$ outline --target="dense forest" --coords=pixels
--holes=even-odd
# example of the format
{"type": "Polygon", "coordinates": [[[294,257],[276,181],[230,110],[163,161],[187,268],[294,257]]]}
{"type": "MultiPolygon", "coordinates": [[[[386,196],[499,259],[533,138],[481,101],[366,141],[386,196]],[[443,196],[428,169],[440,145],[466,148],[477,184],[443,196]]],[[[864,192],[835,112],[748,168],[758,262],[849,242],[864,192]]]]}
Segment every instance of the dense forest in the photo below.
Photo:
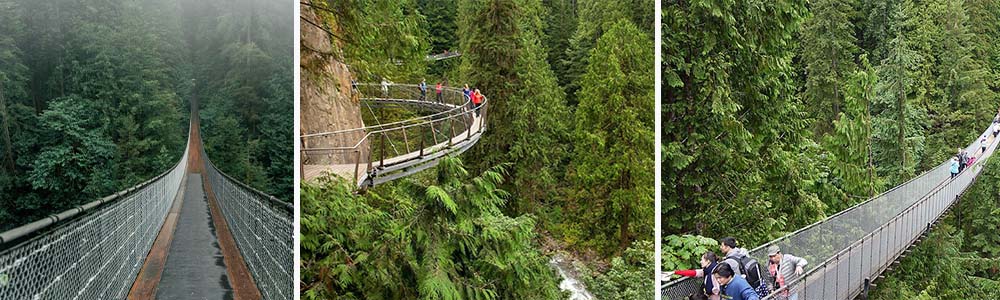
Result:
{"type": "Polygon", "coordinates": [[[556,271],[547,263],[555,254],[571,258],[589,292],[599,299],[635,299],[651,296],[654,163],[653,1],[445,0],[374,1],[303,1],[303,95],[316,89],[304,81],[321,75],[320,58],[332,58],[334,66],[349,66],[351,80],[374,83],[384,78],[399,83],[447,81],[452,87],[466,84],[479,89],[490,99],[488,131],[467,153],[446,160],[433,169],[356,194],[345,179],[329,177],[302,186],[302,290],[304,299],[565,299],[556,271]],[[311,25],[331,37],[332,50],[312,43],[311,25]],[[430,63],[423,56],[460,50],[462,57],[430,63]]]}
{"type": "MultiPolygon", "coordinates": [[[[815,1],[738,1],[719,3],[664,1],[663,11],[663,232],[664,268],[690,268],[697,263],[687,253],[717,248],[714,239],[732,235],[751,248],[834,214],[938,165],[978,137],[997,111],[1000,67],[999,29],[1000,5],[994,1],[966,0],[893,0],[849,1],[819,0],[815,1]]],[[[996,273],[988,270],[995,254],[986,240],[994,233],[986,219],[967,218],[960,226],[942,229],[919,251],[928,255],[910,255],[906,275],[877,286],[882,299],[908,298],[922,293],[933,298],[986,298],[967,293],[964,289],[995,285],[996,273]]],[[[994,203],[996,187],[976,187],[984,190],[966,202],[994,203]]],[[[989,219],[992,204],[984,204],[977,213],[989,219]]]]}
{"type": "Polygon", "coordinates": [[[268,192],[291,200],[291,108],[292,104],[291,45],[291,7],[258,3],[239,6],[240,11],[223,1],[181,3],[173,1],[12,1],[0,1],[0,162],[0,230],[5,230],[113,193],[146,180],[174,166],[183,152],[187,137],[189,100],[199,93],[203,109],[211,113],[203,114],[209,152],[221,169],[268,192]],[[242,150],[234,145],[255,145],[242,150]]]}

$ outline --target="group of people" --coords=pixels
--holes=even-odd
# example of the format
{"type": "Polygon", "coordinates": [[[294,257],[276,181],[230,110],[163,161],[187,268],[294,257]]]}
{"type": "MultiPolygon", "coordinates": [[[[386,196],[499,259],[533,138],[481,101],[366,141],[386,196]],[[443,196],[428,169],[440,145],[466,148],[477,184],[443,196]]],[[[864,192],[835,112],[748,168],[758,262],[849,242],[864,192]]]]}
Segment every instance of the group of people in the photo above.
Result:
{"type": "MultiPolygon", "coordinates": [[[[479,89],[470,89],[469,85],[465,84],[462,91],[465,98],[470,104],[470,108],[474,110],[480,106],[484,102],[485,98],[479,89]]],[[[421,95],[419,100],[425,100],[427,91],[426,79],[422,79],[421,83],[418,86],[421,95]]],[[[440,103],[442,100],[442,94],[444,86],[442,82],[437,82],[435,89],[437,98],[436,101],[440,103]]],[[[479,115],[478,109],[476,112],[477,116],[479,115]]]]}
{"type": "MultiPolygon", "coordinates": [[[[427,88],[427,84],[425,79],[422,79],[421,83],[419,84],[420,96],[419,100],[424,101],[426,100],[427,88]]],[[[443,83],[439,81],[436,85],[436,101],[440,103],[442,101],[443,83]]]]}
{"type": "Polygon", "coordinates": [[[665,277],[669,280],[670,276],[675,275],[704,278],[701,293],[692,296],[696,299],[718,300],[722,299],[745,300],[759,300],[769,295],[772,291],[778,293],[775,298],[785,300],[798,300],[798,293],[787,287],[788,284],[794,284],[803,273],[808,262],[802,258],[783,253],[778,245],[773,245],[768,248],[768,259],[767,272],[770,276],[764,277],[756,260],[749,256],[749,252],[744,248],[737,247],[737,240],[731,236],[719,240],[720,250],[725,256],[720,260],[714,251],[706,251],[701,258],[701,269],[668,271],[665,277]]]}

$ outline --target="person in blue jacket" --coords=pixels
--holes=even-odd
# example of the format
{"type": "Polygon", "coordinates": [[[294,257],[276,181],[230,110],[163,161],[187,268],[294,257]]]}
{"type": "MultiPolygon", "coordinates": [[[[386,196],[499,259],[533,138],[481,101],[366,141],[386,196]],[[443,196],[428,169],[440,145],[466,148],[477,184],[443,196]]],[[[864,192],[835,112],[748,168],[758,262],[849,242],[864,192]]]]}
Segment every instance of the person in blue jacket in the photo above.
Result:
{"type": "Polygon", "coordinates": [[[958,175],[959,171],[959,162],[957,157],[952,157],[951,159],[951,163],[950,168],[951,178],[955,178],[958,175]]]}
{"type": "Polygon", "coordinates": [[[719,264],[714,271],[713,275],[717,282],[721,285],[722,294],[722,299],[743,300],[759,300],[758,296],[754,290],[745,279],[740,276],[733,276],[736,274],[728,264],[719,264]]]}

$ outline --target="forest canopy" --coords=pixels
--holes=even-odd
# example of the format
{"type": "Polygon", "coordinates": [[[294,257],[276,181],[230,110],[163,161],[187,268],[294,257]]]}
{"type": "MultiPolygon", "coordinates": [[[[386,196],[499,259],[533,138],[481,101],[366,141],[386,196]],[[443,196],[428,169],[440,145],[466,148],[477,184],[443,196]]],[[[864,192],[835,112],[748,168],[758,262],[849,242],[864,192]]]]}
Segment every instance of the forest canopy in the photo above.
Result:
{"type": "MultiPolygon", "coordinates": [[[[303,186],[303,235],[327,236],[331,239],[304,238],[302,291],[308,300],[334,297],[369,298],[560,299],[556,272],[545,262],[557,253],[573,259],[591,294],[601,299],[632,299],[653,290],[648,277],[652,272],[654,116],[653,1],[448,0],[374,1],[303,1],[302,10],[315,12],[321,21],[301,25],[320,27],[332,37],[333,52],[302,47],[302,57],[329,57],[350,69],[350,80],[375,83],[385,79],[398,83],[441,82],[454,88],[466,84],[489,97],[488,129],[480,141],[458,157],[462,163],[444,162],[435,169],[368,189],[363,195],[351,195],[348,180],[323,179],[303,186]],[[446,51],[460,51],[461,57],[429,62],[425,56],[446,51]],[[355,224],[370,224],[393,234],[381,235],[355,224]],[[349,263],[362,258],[370,264],[349,263]]],[[[380,122],[409,115],[381,114],[380,122]]],[[[306,66],[302,74],[317,74],[315,66],[306,66]]],[[[344,106],[351,106],[350,97],[342,97],[344,106]]]]}
{"type": "Polygon", "coordinates": [[[0,185],[0,230],[5,230],[130,187],[173,167],[183,153],[188,131],[188,111],[191,98],[201,98],[206,144],[214,162],[224,171],[264,191],[291,201],[292,7],[259,0],[235,7],[223,1],[40,1],[6,0],[0,3],[0,185]]]}

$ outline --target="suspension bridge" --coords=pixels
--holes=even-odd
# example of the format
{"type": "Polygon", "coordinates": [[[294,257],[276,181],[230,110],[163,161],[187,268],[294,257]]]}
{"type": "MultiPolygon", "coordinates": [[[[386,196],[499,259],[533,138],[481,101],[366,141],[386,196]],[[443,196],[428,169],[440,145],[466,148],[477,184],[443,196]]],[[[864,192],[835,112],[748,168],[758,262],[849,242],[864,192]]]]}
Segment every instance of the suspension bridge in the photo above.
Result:
{"type": "Polygon", "coordinates": [[[487,98],[479,105],[475,107],[459,88],[444,87],[439,97],[431,85],[423,97],[417,85],[395,84],[356,84],[352,89],[352,93],[356,93],[376,124],[359,128],[300,135],[301,147],[302,179],[309,181],[328,174],[334,174],[354,181],[359,188],[364,188],[401,178],[434,166],[445,156],[459,154],[467,150],[479,140],[486,129],[485,122],[489,102],[487,98]],[[379,114],[394,114],[396,119],[404,120],[385,123],[379,122],[379,114]]]}
{"type": "Polygon", "coordinates": [[[462,55],[460,52],[454,51],[449,51],[451,52],[447,52],[431,55],[427,55],[426,58],[427,61],[437,61],[442,60],[459,57],[462,55]]]}
{"type": "Polygon", "coordinates": [[[291,205],[241,183],[215,167],[202,147],[196,101],[192,101],[191,119],[185,152],[174,167],[153,178],[130,188],[0,234],[0,299],[292,299],[294,291],[293,278],[293,210],[291,205]]]}
{"type": "MultiPolygon", "coordinates": [[[[809,264],[801,277],[772,292],[766,299],[775,299],[781,295],[798,295],[798,299],[853,299],[862,296],[899,263],[898,259],[905,257],[915,245],[921,242],[958,200],[963,193],[974,183],[988,157],[992,155],[998,144],[988,127],[979,137],[987,137],[987,148],[982,153],[978,137],[965,150],[977,157],[977,161],[954,178],[950,178],[950,161],[946,161],[932,169],[868,200],[787,235],[750,250],[750,256],[756,258],[762,265],[762,273],[768,273],[766,267],[767,259],[766,248],[777,244],[783,252],[806,258],[809,264]]],[[[700,293],[701,278],[685,278],[668,282],[660,287],[662,299],[686,299],[691,295],[700,293]]],[[[765,278],[769,283],[774,278],[765,278]]]]}

